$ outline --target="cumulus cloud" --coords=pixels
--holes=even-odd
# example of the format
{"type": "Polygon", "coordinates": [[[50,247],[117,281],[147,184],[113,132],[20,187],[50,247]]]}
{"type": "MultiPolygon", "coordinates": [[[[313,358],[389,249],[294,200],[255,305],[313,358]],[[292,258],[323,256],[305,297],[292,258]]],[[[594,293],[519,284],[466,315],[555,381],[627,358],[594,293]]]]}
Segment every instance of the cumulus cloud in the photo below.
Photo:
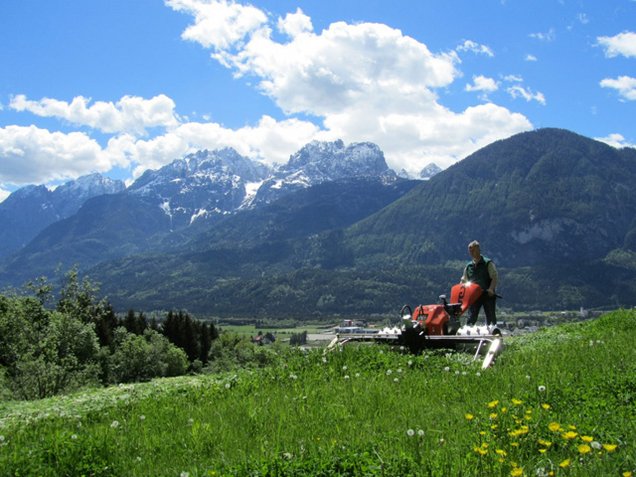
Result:
{"type": "Polygon", "coordinates": [[[524,99],[528,102],[532,101],[536,101],[544,106],[546,103],[543,93],[539,92],[532,92],[529,88],[525,88],[520,85],[514,85],[507,88],[507,92],[509,93],[511,97],[515,99],[520,98],[524,99]]]}
{"type": "MultiPolygon", "coordinates": [[[[277,42],[264,18],[251,11],[250,18],[258,18],[247,28],[239,28],[231,41],[211,42],[209,35],[194,35],[191,29],[202,23],[202,10],[229,7],[224,1],[174,0],[166,4],[194,16],[194,24],[186,29],[187,37],[212,50],[212,56],[238,75],[257,78],[258,88],[288,115],[308,113],[322,119],[322,128],[315,134],[327,138],[341,138],[347,142],[368,140],[376,143],[384,150],[388,163],[394,168],[417,172],[433,159],[441,166],[446,167],[479,147],[485,138],[491,138],[490,131],[497,131],[495,140],[532,127],[526,118],[495,105],[457,112],[450,111],[438,101],[437,91],[447,87],[460,77],[458,52],[468,51],[489,56],[494,55],[489,47],[467,40],[453,52],[433,52],[424,44],[385,24],[335,22],[320,32],[314,32],[310,19],[300,10],[277,20],[276,27],[289,38],[286,42],[277,42]]],[[[472,87],[492,88],[494,84],[478,79],[472,87]]],[[[228,30],[236,23],[229,16],[228,30]]]]}
{"type": "Polygon", "coordinates": [[[621,76],[614,79],[608,78],[601,80],[600,85],[601,87],[614,89],[618,92],[620,96],[626,100],[632,101],[636,100],[636,78],[627,76],[621,76]]]}
{"type": "Polygon", "coordinates": [[[113,153],[109,148],[103,149],[97,142],[81,132],[63,133],[50,131],[33,126],[26,127],[11,125],[0,129],[0,158],[2,165],[0,172],[0,182],[11,183],[18,185],[30,183],[44,183],[55,180],[76,177],[92,172],[105,172],[118,165],[125,165],[125,157],[113,153]]]}
{"type": "Polygon", "coordinates": [[[623,148],[625,147],[636,148],[636,144],[630,143],[619,133],[614,133],[609,135],[605,137],[594,138],[597,140],[605,143],[616,148],[623,148]]]}
{"type": "Polygon", "coordinates": [[[482,54],[491,57],[495,56],[491,48],[485,45],[479,44],[471,40],[465,40],[464,43],[457,47],[456,51],[463,52],[467,51],[478,54],[482,54]]]}
{"type": "Polygon", "coordinates": [[[531,54],[527,54],[525,58],[525,61],[530,62],[534,62],[538,61],[538,59],[535,55],[531,54]]]}
{"type": "Polygon", "coordinates": [[[618,56],[632,57],[636,57],[636,33],[627,31],[611,37],[604,36],[597,38],[598,43],[604,48],[606,57],[610,58],[618,56]]]}
{"type": "Polygon", "coordinates": [[[473,84],[467,84],[465,88],[466,91],[473,92],[475,91],[488,93],[493,92],[497,90],[499,86],[496,80],[486,77],[482,75],[473,76],[473,84]]]}
{"type": "Polygon", "coordinates": [[[164,95],[158,95],[150,99],[146,99],[135,96],[125,96],[115,103],[98,101],[89,106],[91,99],[80,96],[75,97],[70,103],[56,99],[46,98],[36,101],[30,100],[24,95],[15,95],[10,102],[10,108],[20,112],[27,111],[40,117],[54,117],[62,119],[76,125],[87,126],[106,133],[129,133],[139,135],[144,135],[147,129],[153,127],[172,127],[177,125],[178,121],[175,111],[175,104],[172,99],[164,95]]]}

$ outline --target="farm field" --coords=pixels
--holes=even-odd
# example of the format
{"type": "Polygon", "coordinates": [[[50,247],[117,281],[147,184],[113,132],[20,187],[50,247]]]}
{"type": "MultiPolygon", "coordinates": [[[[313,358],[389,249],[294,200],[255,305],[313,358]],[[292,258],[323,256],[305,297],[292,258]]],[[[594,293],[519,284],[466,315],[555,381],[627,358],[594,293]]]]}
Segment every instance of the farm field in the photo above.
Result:
{"type": "Polygon", "coordinates": [[[636,338],[636,311],[616,311],[586,322],[565,324],[506,339],[506,348],[492,368],[484,370],[466,354],[432,351],[416,356],[383,346],[347,346],[338,351],[281,349],[278,363],[266,368],[219,374],[173,378],[93,390],[38,401],[0,402],[0,475],[189,476],[333,476],[337,475],[440,476],[631,476],[636,469],[636,362],[633,355],[636,338]]]}

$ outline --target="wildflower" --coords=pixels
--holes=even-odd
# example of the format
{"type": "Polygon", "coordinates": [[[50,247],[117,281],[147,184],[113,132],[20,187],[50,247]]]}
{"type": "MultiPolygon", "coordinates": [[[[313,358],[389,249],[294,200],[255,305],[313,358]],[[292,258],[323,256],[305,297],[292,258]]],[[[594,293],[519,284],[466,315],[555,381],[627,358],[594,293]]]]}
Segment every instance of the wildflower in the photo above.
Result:
{"type": "Polygon", "coordinates": [[[582,440],[587,443],[591,443],[593,441],[593,437],[589,436],[580,436],[581,440],[582,440]]]}
{"type": "Polygon", "coordinates": [[[189,477],[189,473],[185,471],[183,471],[180,473],[180,477],[189,477]]]}
{"type": "Polygon", "coordinates": [[[578,435],[576,432],[572,431],[568,431],[564,433],[563,432],[562,436],[564,439],[569,440],[573,439],[578,435]]]}
{"type": "Polygon", "coordinates": [[[449,372],[450,371],[450,367],[446,366],[444,369],[445,372],[449,372]]]}
{"type": "Polygon", "coordinates": [[[289,378],[293,380],[296,380],[297,379],[297,375],[293,374],[290,374],[289,378]]]}
{"type": "Polygon", "coordinates": [[[479,371],[474,374],[478,377],[482,376],[481,375],[481,374],[479,371]]]}
{"type": "Polygon", "coordinates": [[[540,405],[542,406],[541,407],[545,410],[549,410],[551,408],[550,404],[544,403],[540,405]]]}
{"type": "Polygon", "coordinates": [[[495,451],[497,455],[502,456],[500,457],[505,457],[507,456],[507,452],[505,450],[501,449],[496,449],[495,451]]]}
{"type": "Polygon", "coordinates": [[[602,444],[603,448],[608,452],[613,452],[616,450],[617,446],[616,444],[602,444]]]}
{"type": "Polygon", "coordinates": [[[594,441],[590,444],[593,449],[598,450],[602,449],[602,447],[601,443],[597,441],[594,441]]]}
{"type": "Polygon", "coordinates": [[[402,373],[402,368],[398,368],[397,371],[397,373],[402,373]]]}
{"type": "Polygon", "coordinates": [[[465,416],[466,420],[470,421],[474,419],[474,415],[470,413],[466,413],[465,416]]]}
{"type": "Polygon", "coordinates": [[[531,379],[531,376],[530,375],[526,375],[526,379],[529,380],[531,379]]]}
{"type": "Polygon", "coordinates": [[[343,371],[346,371],[348,369],[346,365],[343,365],[342,368],[343,371]]]}
{"type": "Polygon", "coordinates": [[[524,401],[514,398],[511,399],[512,404],[517,405],[521,405],[523,402],[524,401]]]}
{"type": "Polygon", "coordinates": [[[69,437],[73,440],[75,440],[79,437],[75,434],[73,434],[69,437]]]}
{"type": "Polygon", "coordinates": [[[387,369],[386,374],[388,376],[392,374],[392,370],[391,369],[387,369]]]}
{"type": "Polygon", "coordinates": [[[146,415],[140,415],[139,418],[141,421],[144,421],[146,417],[144,416],[146,415]]]}
{"type": "Polygon", "coordinates": [[[487,454],[488,452],[487,448],[475,446],[473,450],[474,450],[474,452],[482,456],[487,454]]]}
{"type": "Polygon", "coordinates": [[[492,420],[496,419],[498,417],[497,413],[490,413],[489,418],[492,420]]]}
{"type": "Polygon", "coordinates": [[[360,377],[360,373],[358,372],[356,372],[355,377],[360,377]]]}
{"type": "Polygon", "coordinates": [[[556,422],[551,422],[548,426],[549,430],[553,432],[558,432],[562,430],[562,428],[560,424],[556,422]]]}
{"type": "Polygon", "coordinates": [[[407,364],[409,365],[407,366],[412,366],[413,362],[412,360],[409,360],[407,364]]]}
{"type": "Polygon", "coordinates": [[[546,387],[544,385],[540,385],[539,387],[538,385],[538,391],[542,393],[544,393],[546,391],[546,387]]]}
{"type": "Polygon", "coordinates": [[[231,382],[230,384],[229,382],[225,384],[225,388],[228,389],[232,388],[231,387],[231,382]]]}
{"type": "Polygon", "coordinates": [[[625,471],[624,473],[623,471],[622,477],[632,477],[633,475],[634,474],[630,471],[625,471]]]}
{"type": "Polygon", "coordinates": [[[0,443],[2,443],[6,440],[5,439],[4,435],[0,435],[0,443]]]}
{"type": "Polygon", "coordinates": [[[115,420],[111,423],[110,427],[114,429],[118,428],[120,424],[119,421],[115,420]]]}
{"type": "Polygon", "coordinates": [[[419,437],[423,437],[425,434],[424,430],[420,429],[418,429],[417,433],[419,437]]]}
{"type": "Polygon", "coordinates": [[[345,380],[349,380],[350,379],[349,375],[345,375],[344,378],[345,380]]]}
{"type": "Polygon", "coordinates": [[[411,437],[415,435],[415,431],[412,429],[408,429],[406,432],[409,437],[411,437]]]}
{"type": "Polygon", "coordinates": [[[562,468],[566,468],[569,467],[571,462],[570,459],[565,459],[558,465],[562,468]]]}
{"type": "Polygon", "coordinates": [[[553,444],[551,442],[543,439],[538,439],[538,443],[543,446],[548,447],[549,447],[553,444]]]}
{"type": "Polygon", "coordinates": [[[488,408],[495,408],[499,403],[499,401],[498,400],[494,400],[490,402],[487,405],[488,408]]]}
{"type": "Polygon", "coordinates": [[[590,446],[586,444],[582,444],[578,446],[578,449],[579,453],[583,454],[587,454],[588,453],[592,450],[590,446]]]}
{"type": "Polygon", "coordinates": [[[519,477],[523,475],[523,468],[519,467],[516,467],[512,469],[510,474],[511,476],[512,477],[519,477]]]}

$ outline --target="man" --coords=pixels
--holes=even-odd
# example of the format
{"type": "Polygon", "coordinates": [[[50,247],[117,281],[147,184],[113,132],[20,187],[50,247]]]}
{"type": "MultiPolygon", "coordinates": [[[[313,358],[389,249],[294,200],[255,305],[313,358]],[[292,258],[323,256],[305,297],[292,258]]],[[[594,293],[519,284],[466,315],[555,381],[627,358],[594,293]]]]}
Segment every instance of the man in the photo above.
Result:
{"type": "Polygon", "coordinates": [[[466,282],[470,281],[479,284],[483,290],[481,297],[470,307],[470,316],[466,324],[473,326],[476,323],[480,309],[483,306],[486,317],[487,326],[496,325],[496,314],[495,310],[496,296],[496,288],[498,280],[498,274],[494,263],[488,258],[481,255],[480,246],[479,242],[475,240],[469,243],[468,247],[468,251],[472,259],[465,267],[461,281],[466,282]]]}

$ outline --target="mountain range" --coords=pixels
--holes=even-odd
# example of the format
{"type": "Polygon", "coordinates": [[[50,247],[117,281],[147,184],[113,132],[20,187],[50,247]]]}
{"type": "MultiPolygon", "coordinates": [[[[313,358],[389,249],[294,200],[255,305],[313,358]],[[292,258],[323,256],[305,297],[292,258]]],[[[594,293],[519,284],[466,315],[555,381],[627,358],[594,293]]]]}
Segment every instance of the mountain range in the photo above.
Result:
{"type": "MultiPolygon", "coordinates": [[[[426,180],[408,180],[389,169],[381,150],[372,143],[312,142],[290,157],[289,162],[277,168],[268,167],[228,149],[197,152],[155,171],[147,171],[127,188],[87,197],[80,207],[44,225],[37,236],[5,258],[0,268],[0,284],[13,285],[75,265],[98,281],[115,306],[145,309],[185,308],[204,315],[283,315],[308,318],[324,314],[369,315],[399,309],[402,303],[433,302],[458,279],[467,260],[466,244],[473,239],[481,240],[483,252],[497,263],[501,276],[502,305],[517,309],[539,308],[550,309],[608,306],[632,306],[636,304],[636,199],[633,184],[636,177],[636,149],[617,149],[566,130],[547,128],[524,133],[490,144],[440,173],[432,166],[421,173],[426,180]]],[[[1,206],[19,217],[18,199],[30,190],[14,192],[1,206]]]]}

